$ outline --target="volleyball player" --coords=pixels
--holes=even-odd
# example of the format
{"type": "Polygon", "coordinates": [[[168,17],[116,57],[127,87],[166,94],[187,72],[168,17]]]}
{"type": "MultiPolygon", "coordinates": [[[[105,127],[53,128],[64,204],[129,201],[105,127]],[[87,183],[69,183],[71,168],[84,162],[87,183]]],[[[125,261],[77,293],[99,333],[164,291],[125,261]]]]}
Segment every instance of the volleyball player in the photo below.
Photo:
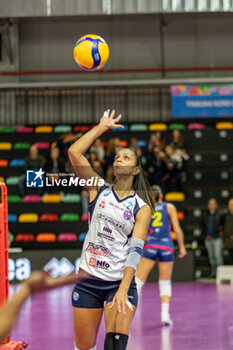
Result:
{"type": "MultiPolygon", "coordinates": [[[[89,193],[89,229],[83,246],[80,263],[80,271],[84,270],[92,276],[84,282],[79,282],[75,285],[72,296],[74,320],[75,350],[96,350],[96,339],[103,312],[105,317],[106,331],[104,350],[126,350],[130,326],[137,306],[137,290],[134,275],[138,265],[146,237],[154,204],[153,194],[142,170],[139,161],[134,152],[128,149],[121,149],[116,155],[113,165],[115,180],[113,185],[105,184],[101,186],[86,186],[89,193]]],[[[72,145],[69,150],[69,157],[79,178],[87,180],[98,176],[91,167],[84,155],[93,142],[109,129],[124,128],[117,123],[121,120],[121,115],[114,119],[115,111],[107,110],[96,127],[90,130],[72,145]]]]}
{"type": "Polygon", "coordinates": [[[173,269],[174,257],[174,247],[171,235],[171,224],[173,228],[179,247],[179,258],[183,258],[186,254],[184,243],[183,233],[178,221],[176,207],[172,204],[163,202],[163,195],[160,187],[155,184],[152,189],[157,203],[154,212],[152,216],[147,238],[136,275],[136,281],[139,295],[142,288],[145,283],[150,272],[154,266],[157,259],[158,259],[159,276],[159,287],[161,302],[161,321],[163,325],[172,325],[173,323],[169,314],[169,309],[170,299],[172,294],[171,279],[173,269]]]}

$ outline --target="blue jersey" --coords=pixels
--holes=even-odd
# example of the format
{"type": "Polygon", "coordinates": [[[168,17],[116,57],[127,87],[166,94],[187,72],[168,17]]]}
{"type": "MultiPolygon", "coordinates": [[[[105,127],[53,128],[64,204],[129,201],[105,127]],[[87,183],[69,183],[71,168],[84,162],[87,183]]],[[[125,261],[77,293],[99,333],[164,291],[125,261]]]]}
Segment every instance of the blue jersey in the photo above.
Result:
{"type": "Polygon", "coordinates": [[[155,211],[152,217],[149,229],[147,238],[144,249],[153,248],[173,250],[174,246],[173,241],[171,235],[171,222],[170,215],[168,211],[167,203],[163,202],[159,202],[155,208],[155,211]]]}

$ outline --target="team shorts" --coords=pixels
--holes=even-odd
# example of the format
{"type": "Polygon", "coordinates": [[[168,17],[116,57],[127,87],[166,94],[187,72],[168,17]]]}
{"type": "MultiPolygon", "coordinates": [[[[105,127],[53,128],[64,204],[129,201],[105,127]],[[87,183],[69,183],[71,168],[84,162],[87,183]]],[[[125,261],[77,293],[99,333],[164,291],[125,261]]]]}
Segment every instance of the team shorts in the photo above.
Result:
{"type": "Polygon", "coordinates": [[[142,255],[143,258],[149,259],[154,261],[158,258],[159,262],[173,262],[174,260],[174,252],[171,248],[171,250],[154,247],[148,247],[145,245],[142,255]]]}
{"type": "MultiPolygon", "coordinates": [[[[92,276],[84,281],[78,281],[75,286],[73,290],[72,297],[72,303],[73,307],[86,308],[103,308],[105,302],[107,303],[112,301],[114,297],[117,292],[121,282],[121,280],[112,282],[113,281],[105,281],[96,277],[92,276]]],[[[128,298],[131,303],[137,307],[138,298],[137,289],[136,285],[135,278],[133,278],[128,291],[128,298]]]]}

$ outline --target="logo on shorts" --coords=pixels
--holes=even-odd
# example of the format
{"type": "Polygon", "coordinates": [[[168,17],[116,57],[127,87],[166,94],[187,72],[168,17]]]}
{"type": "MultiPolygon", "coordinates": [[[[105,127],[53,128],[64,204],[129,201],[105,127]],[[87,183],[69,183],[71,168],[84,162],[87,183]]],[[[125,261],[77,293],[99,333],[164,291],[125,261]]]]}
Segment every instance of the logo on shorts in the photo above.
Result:
{"type": "Polygon", "coordinates": [[[129,220],[130,220],[132,216],[132,212],[129,210],[125,210],[123,214],[123,218],[128,221],[129,220]]]}
{"type": "Polygon", "coordinates": [[[162,254],[162,256],[171,255],[173,253],[169,251],[164,251],[160,254],[162,254]]]}
{"type": "Polygon", "coordinates": [[[73,295],[73,300],[77,302],[78,301],[80,297],[78,292],[74,292],[73,295]]]}
{"type": "Polygon", "coordinates": [[[98,268],[107,270],[110,266],[106,261],[100,261],[95,258],[93,258],[93,257],[89,259],[89,266],[96,268],[98,268]]]}

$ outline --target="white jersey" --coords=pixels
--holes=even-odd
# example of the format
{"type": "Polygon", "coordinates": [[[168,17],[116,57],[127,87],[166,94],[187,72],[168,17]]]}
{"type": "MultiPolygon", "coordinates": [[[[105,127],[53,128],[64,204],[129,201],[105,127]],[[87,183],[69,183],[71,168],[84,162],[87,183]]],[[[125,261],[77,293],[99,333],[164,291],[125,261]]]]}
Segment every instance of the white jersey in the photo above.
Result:
{"type": "Polygon", "coordinates": [[[83,246],[80,262],[80,267],[91,275],[107,281],[114,281],[122,279],[129,248],[130,242],[134,227],[136,215],[141,207],[147,205],[136,193],[120,200],[114,190],[112,185],[106,184],[99,190],[97,197],[89,205],[89,228],[83,246]]]}

